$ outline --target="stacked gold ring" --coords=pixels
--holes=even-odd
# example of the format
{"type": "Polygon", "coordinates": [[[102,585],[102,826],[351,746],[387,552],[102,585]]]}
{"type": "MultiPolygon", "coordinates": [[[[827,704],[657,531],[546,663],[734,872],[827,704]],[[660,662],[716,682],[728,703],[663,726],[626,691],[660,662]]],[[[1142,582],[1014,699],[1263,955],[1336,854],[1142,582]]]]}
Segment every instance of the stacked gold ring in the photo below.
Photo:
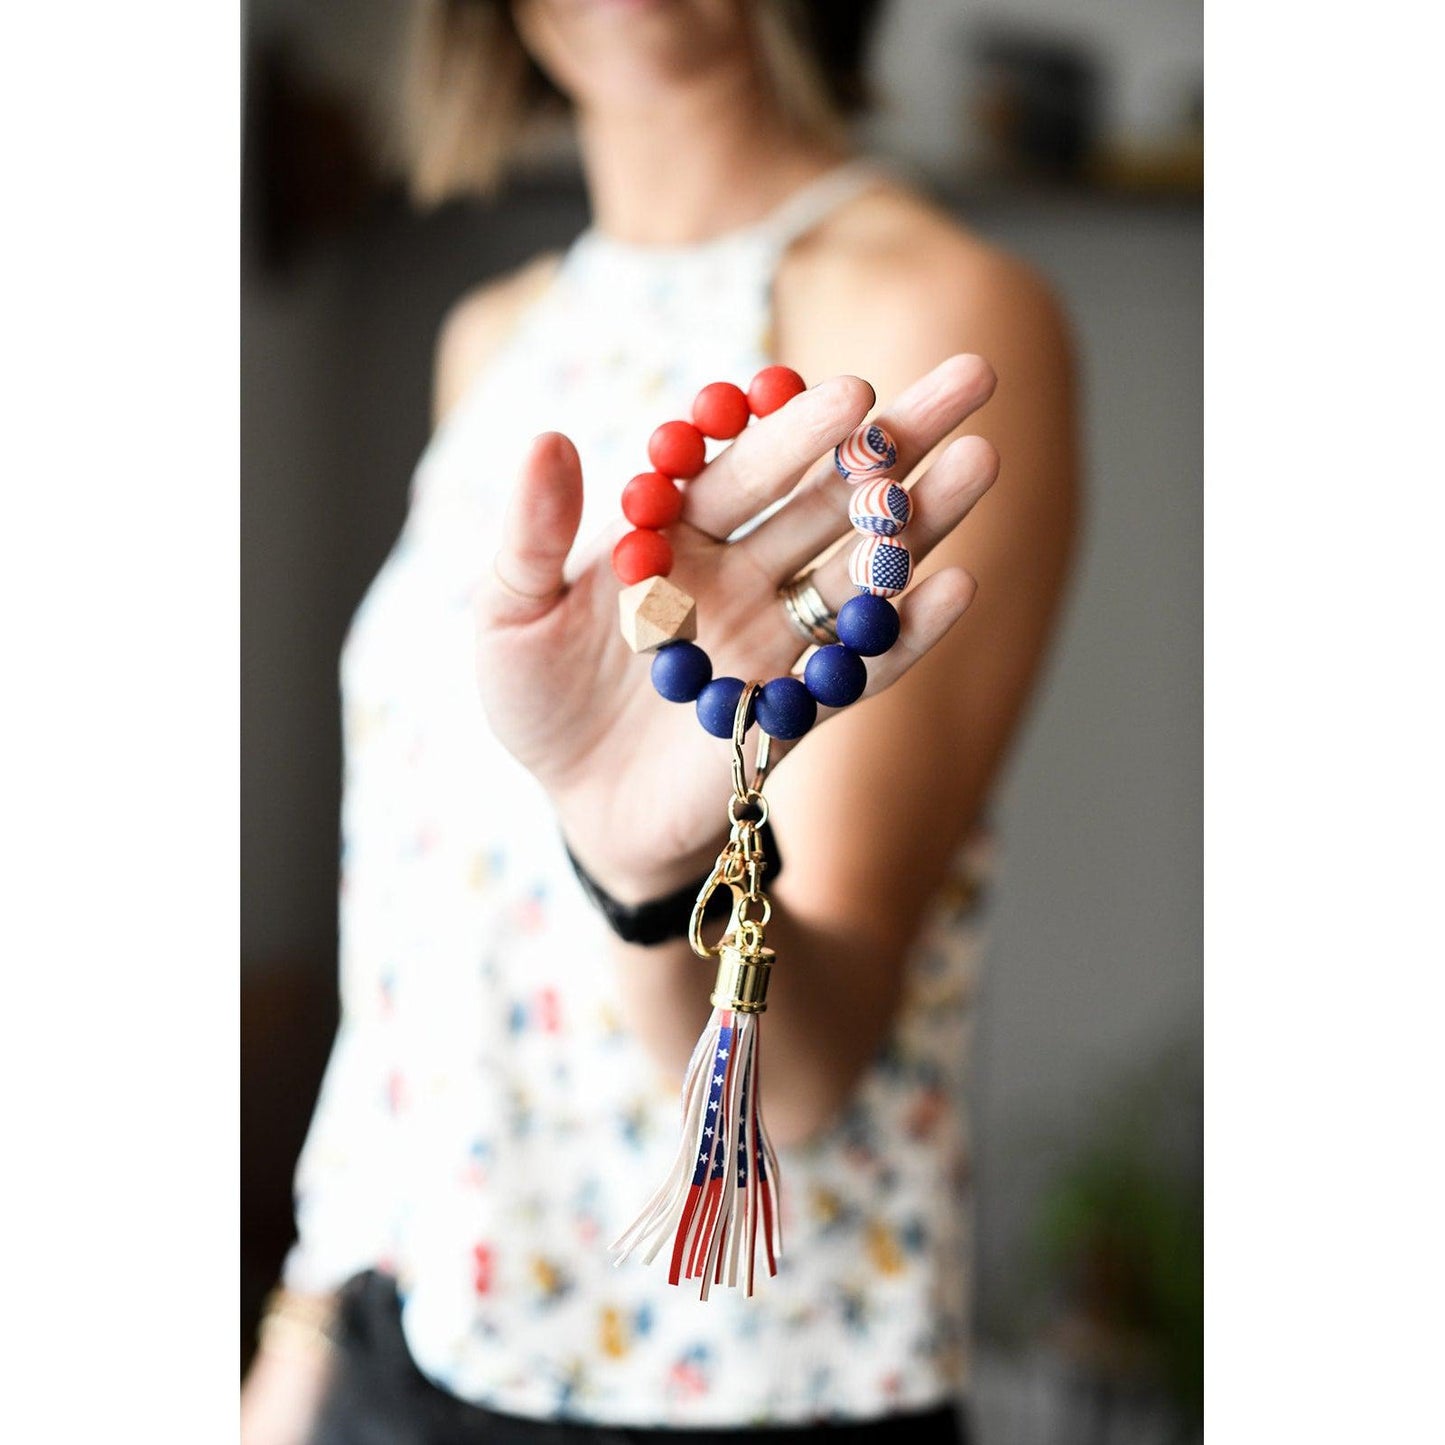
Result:
{"type": "Polygon", "coordinates": [[[809,641],[821,645],[829,645],[839,641],[836,626],[836,614],[830,610],[812,580],[813,573],[805,573],[780,589],[779,595],[790,620],[799,634],[809,641]]]}

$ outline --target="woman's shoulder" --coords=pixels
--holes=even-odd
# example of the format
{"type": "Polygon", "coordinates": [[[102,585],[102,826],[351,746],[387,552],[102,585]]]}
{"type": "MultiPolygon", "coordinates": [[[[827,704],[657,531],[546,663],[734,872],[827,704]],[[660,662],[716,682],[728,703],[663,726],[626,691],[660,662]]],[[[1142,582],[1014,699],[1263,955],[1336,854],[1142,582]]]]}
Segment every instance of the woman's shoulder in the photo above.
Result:
{"type": "MultiPolygon", "coordinates": [[[[839,207],[790,250],[777,277],[780,321],[799,349],[812,352],[819,344],[871,355],[902,332],[910,349],[944,355],[956,350],[997,351],[1000,345],[1067,345],[1067,325],[1062,307],[1050,283],[1029,263],[985,239],[937,203],[907,185],[890,179],[839,207]]],[[[847,355],[839,355],[837,369],[847,369],[847,355]]]]}
{"type": "Polygon", "coordinates": [[[547,253],[466,293],[450,307],[439,330],[435,354],[433,419],[436,424],[449,412],[514,331],[525,312],[546,291],[556,273],[561,257],[556,253],[547,253]]]}

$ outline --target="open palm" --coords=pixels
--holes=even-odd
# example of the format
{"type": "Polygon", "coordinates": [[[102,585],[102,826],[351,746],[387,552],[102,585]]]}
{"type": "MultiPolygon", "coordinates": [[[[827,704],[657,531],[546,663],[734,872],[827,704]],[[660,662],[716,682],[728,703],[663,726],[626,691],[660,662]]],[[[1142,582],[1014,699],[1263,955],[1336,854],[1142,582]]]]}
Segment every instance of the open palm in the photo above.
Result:
{"type": "MultiPolygon", "coordinates": [[[[728,746],[702,731],[691,707],[666,703],[649,686],[646,659],[635,656],[620,635],[610,532],[586,544],[569,565],[582,510],[582,477],[577,453],[566,437],[550,432],[533,442],[511,501],[494,569],[478,594],[478,671],[484,706],[499,740],[547,789],[569,844],[603,886],[629,902],[669,890],[699,872],[718,847],[728,780],[728,746]]],[[[778,601],[777,589],[849,532],[846,485],[833,470],[831,450],[863,420],[875,402],[868,384],[844,375],[813,388],[753,425],[687,485],[682,520],[669,530],[677,560],[670,578],[696,599],[700,644],[713,659],[714,675],[763,680],[788,672],[807,648],[778,601]],[[760,525],[732,543],[728,536],[784,495],[790,499],[760,525]]],[[[913,384],[878,416],[898,443],[900,476],[905,475],[993,393],[993,372],[979,357],[956,355],[913,384]]],[[[952,442],[912,484],[914,510],[906,538],[916,564],[959,523],[997,475],[997,455],[983,439],[967,435],[952,442]]],[[[868,696],[888,687],[945,634],[970,603],[976,585],[962,568],[936,571],[898,600],[902,629],[897,646],[869,663],[868,696]]],[[[834,611],[855,591],[847,577],[847,548],[821,563],[813,580],[834,611]]],[[[796,744],[778,743],[774,757],[796,744]]]]}

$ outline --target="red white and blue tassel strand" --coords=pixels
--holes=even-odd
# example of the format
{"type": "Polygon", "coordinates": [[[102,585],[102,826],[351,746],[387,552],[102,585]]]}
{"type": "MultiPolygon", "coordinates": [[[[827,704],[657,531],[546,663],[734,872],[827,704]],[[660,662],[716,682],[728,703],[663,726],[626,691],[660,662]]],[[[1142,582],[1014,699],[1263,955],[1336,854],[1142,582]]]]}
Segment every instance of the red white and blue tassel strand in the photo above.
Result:
{"type": "Polygon", "coordinates": [[[781,1224],[774,1189],[779,1167],[760,1112],[760,1020],[757,1015],[717,1006],[693,1054],[684,1086],[682,1143],[668,1177],[636,1221],[612,1246],[617,1264],[636,1254],[647,1264],[667,1248],[669,1283],[700,1280],[700,1298],[706,1300],[713,1284],[742,1285],[747,1295],[753,1294],[760,1244],[769,1276],[775,1275],[781,1250],[781,1224]]]}

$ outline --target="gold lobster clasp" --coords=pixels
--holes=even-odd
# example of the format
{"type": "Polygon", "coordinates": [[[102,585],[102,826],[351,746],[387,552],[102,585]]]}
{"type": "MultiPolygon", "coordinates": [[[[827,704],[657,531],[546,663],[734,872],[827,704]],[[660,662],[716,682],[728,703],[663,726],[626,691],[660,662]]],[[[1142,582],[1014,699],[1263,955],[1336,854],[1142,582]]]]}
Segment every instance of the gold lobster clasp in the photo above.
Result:
{"type": "Polygon", "coordinates": [[[699,957],[716,957],[727,946],[747,937],[753,954],[762,949],[762,931],[771,916],[771,905],[761,890],[765,860],[760,833],[769,813],[762,791],[770,764],[770,736],[762,734],[752,780],[747,779],[743,745],[751,710],[760,685],[754,682],[745,685],[736,709],[732,737],[733,793],[728,802],[729,837],[695,903],[689,923],[689,943],[699,957]],[[705,911],[715,892],[727,886],[733,894],[732,914],[722,939],[717,946],[708,945],[702,934],[705,911]]]}

